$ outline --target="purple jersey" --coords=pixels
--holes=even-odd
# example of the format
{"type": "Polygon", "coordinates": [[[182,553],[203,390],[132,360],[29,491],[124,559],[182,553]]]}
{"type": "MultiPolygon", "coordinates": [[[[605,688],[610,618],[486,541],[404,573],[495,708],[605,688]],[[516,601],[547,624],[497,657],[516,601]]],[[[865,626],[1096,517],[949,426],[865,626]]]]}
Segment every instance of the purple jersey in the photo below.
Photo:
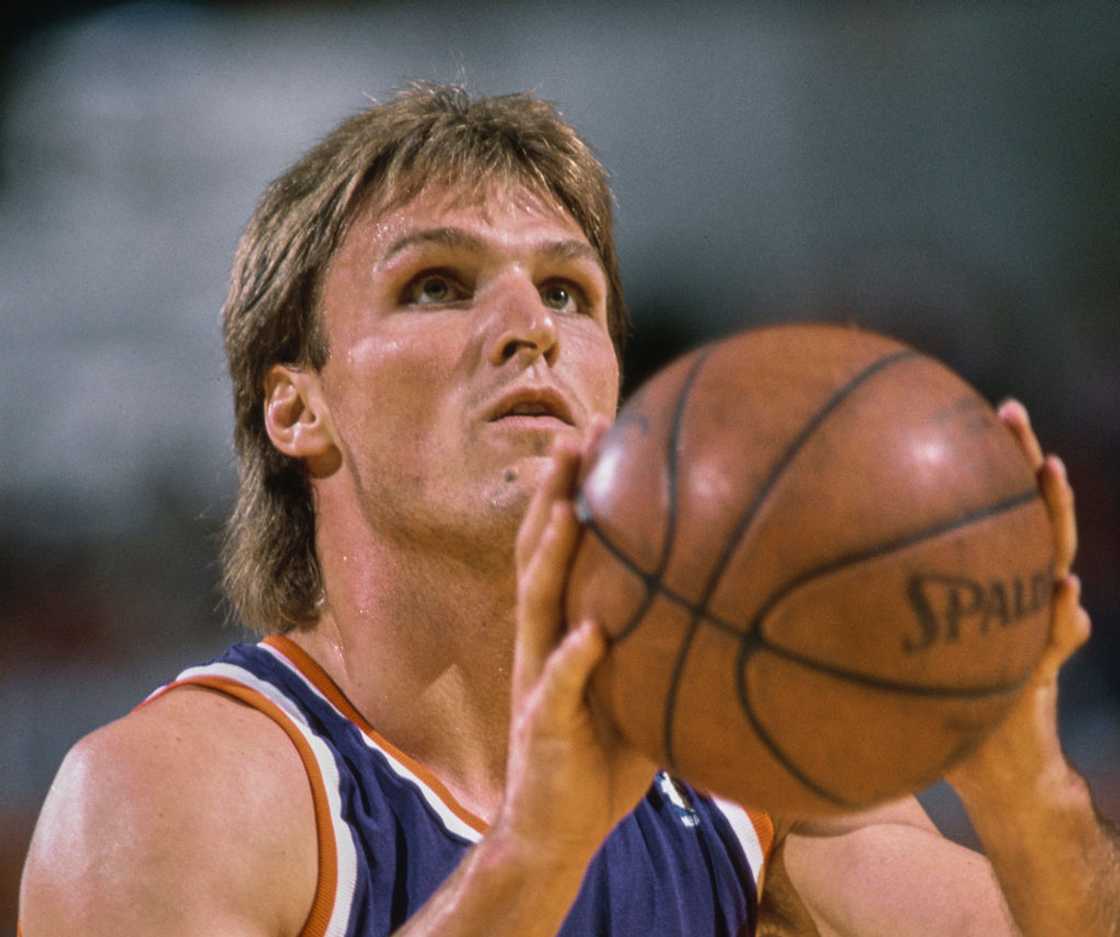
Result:
{"type": "MultiPolygon", "coordinates": [[[[206,686],[248,703],[272,718],[291,738],[305,767],[313,795],[319,841],[319,876],[315,902],[301,937],[386,937],[405,923],[452,872],[468,848],[485,834],[488,825],[461,806],[432,773],[379,735],[354,708],[330,678],[297,644],[275,635],[255,645],[236,645],[211,664],[187,670],[148,699],[183,684],[206,686]]],[[[567,937],[750,937],[756,926],[759,873],[773,834],[769,818],[703,795],[662,773],[636,808],[614,830],[590,864],[580,892],[559,934],[567,937]]]]}

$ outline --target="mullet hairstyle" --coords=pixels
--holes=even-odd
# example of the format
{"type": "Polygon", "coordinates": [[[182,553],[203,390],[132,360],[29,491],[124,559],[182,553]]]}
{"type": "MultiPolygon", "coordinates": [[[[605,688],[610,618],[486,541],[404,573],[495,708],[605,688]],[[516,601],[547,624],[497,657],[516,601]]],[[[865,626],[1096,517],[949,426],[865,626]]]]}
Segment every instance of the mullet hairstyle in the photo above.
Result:
{"type": "Polygon", "coordinates": [[[562,207],[571,215],[600,256],[608,278],[608,331],[620,359],[629,324],[622,293],[613,230],[613,206],[605,171],[588,146],[552,105],[526,93],[472,100],[461,87],[419,83],[345,121],[266,189],[238,245],[223,315],[223,335],[234,395],[235,445],[240,469],[236,505],[226,526],[222,548],[223,586],[235,616],[260,635],[312,625],[324,590],[315,545],[316,522],[310,486],[304,464],[281,453],[271,443],[264,424],[265,376],[277,362],[321,370],[329,355],[318,307],[325,272],[356,216],[368,206],[385,213],[405,204],[430,185],[460,188],[466,198],[482,198],[492,184],[520,185],[562,207]]]}

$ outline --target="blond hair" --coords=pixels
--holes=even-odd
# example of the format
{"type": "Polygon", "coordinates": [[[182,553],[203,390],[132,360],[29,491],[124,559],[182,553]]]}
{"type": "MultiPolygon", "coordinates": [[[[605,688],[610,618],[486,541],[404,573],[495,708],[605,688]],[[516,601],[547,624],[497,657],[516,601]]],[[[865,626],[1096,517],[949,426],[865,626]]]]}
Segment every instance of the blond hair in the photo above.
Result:
{"type": "Polygon", "coordinates": [[[264,423],[264,384],[269,368],[280,362],[321,369],[329,355],[317,308],[323,275],[360,208],[371,204],[384,212],[405,204],[429,184],[463,188],[465,195],[480,194],[495,181],[522,185],[562,206],[581,228],[603,262],[609,283],[608,332],[619,354],[628,326],[614,243],[612,201],[603,168],[589,148],[552,105],[528,94],[472,99],[461,87],[417,84],[343,122],[291,168],[268,186],[238,245],[223,317],[225,347],[233,387],[239,483],[235,508],[227,524],[222,551],[223,586],[234,611],[244,624],[258,633],[282,632],[313,623],[323,588],[315,547],[315,519],[309,483],[303,464],[280,453],[270,442],[264,423]]]}

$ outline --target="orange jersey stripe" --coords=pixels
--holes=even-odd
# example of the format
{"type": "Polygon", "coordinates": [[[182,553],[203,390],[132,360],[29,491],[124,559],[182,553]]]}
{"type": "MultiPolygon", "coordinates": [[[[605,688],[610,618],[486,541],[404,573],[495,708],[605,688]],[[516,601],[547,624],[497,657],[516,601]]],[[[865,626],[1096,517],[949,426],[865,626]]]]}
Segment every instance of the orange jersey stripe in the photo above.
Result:
{"type": "Polygon", "coordinates": [[[262,641],[287,657],[306,679],[344,715],[355,724],[380,747],[404,765],[427,785],[461,821],[481,834],[485,834],[490,827],[485,821],[461,805],[432,771],[398,748],[378,733],[356,709],[333,680],[310,655],[294,642],[281,635],[270,635],[262,641]]]}
{"type": "Polygon", "coordinates": [[[264,695],[231,679],[214,676],[196,676],[173,682],[148,698],[141,706],[145,705],[167,692],[183,685],[202,686],[231,696],[265,714],[284,730],[294,745],[301,759],[311,787],[316,822],[319,870],[315,896],[311,910],[299,937],[324,937],[329,921],[337,889],[337,867],[336,846],[326,789],[320,768],[307,740],[294,725],[290,716],[264,695]]]}
{"type": "Polygon", "coordinates": [[[743,806],[744,810],[750,819],[760,843],[764,857],[768,860],[774,843],[775,830],[773,820],[767,812],[743,806]]]}
{"type": "MultiPolygon", "coordinates": [[[[289,660],[292,664],[318,691],[380,747],[403,764],[426,784],[460,820],[484,835],[489,828],[486,822],[461,805],[441,781],[425,766],[401,750],[375,730],[353,705],[334,681],[310,655],[299,645],[282,635],[269,635],[261,643],[270,646],[289,660]]],[[[764,811],[752,808],[742,807],[750,821],[760,844],[764,859],[768,859],[774,844],[775,830],[772,818],[764,811]]],[[[765,868],[765,862],[762,871],[757,870],[759,894],[761,894],[762,878],[765,868]]]]}
{"type": "Polygon", "coordinates": [[[764,811],[743,807],[754,828],[762,849],[764,860],[761,869],[755,870],[757,898],[760,902],[764,889],[765,881],[775,837],[775,829],[773,821],[769,814],[764,811]]]}

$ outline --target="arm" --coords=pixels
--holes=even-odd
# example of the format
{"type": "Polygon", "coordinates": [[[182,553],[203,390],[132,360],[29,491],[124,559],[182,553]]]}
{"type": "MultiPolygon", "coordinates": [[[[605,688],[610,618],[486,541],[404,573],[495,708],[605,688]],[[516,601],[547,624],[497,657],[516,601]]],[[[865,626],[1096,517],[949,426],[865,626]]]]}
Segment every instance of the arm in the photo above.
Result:
{"type": "Polygon", "coordinates": [[[98,937],[222,934],[232,937],[275,937],[298,934],[311,905],[317,874],[313,809],[306,776],[291,743],[269,719],[245,706],[203,689],[181,688],[82,740],[67,756],[44,804],[25,866],[21,890],[21,924],[24,937],[56,937],[73,933],[98,937]]]}
{"type": "Polygon", "coordinates": [[[1016,434],[1036,471],[1053,520],[1057,552],[1054,616],[1050,643],[1030,684],[1008,718],[976,752],[949,775],[992,862],[1012,912],[1025,936],[1075,934],[1079,937],[1115,937],[1120,934],[1120,842],[1115,829],[1096,812],[1088,786],[1064,759],[1057,730],[1057,675],[1062,664],[1089,637],[1089,618],[1080,604],[1080,583],[1069,571],[1076,552],[1076,526],[1072,492],[1062,463],[1054,457],[1044,458],[1022,405],[1012,402],[1001,408],[1001,416],[1016,434]]]}
{"type": "Polygon", "coordinates": [[[1064,762],[1053,770],[1031,778],[991,780],[977,770],[968,782],[957,780],[957,787],[999,879],[1003,892],[1025,937],[1058,934],[1076,934],[1080,937],[1117,937],[1120,933],[1120,841],[1115,827],[1096,813],[1087,784],[1064,762]]]}
{"type": "Polygon", "coordinates": [[[844,818],[795,822],[779,827],[785,831],[767,868],[759,936],[796,934],[844,937],[1003,937],[1017,936],[987,859],[942,837],[916,800],[909,798],[844,818]]]}

